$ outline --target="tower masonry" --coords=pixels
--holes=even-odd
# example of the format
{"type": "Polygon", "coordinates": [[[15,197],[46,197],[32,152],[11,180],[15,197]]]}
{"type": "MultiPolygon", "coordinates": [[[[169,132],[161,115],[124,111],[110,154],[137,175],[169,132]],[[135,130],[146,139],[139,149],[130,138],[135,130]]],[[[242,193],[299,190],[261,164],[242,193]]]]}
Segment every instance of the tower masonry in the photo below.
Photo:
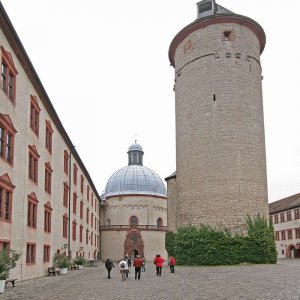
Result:
{"type": "Polygon", "coordinates": [[[204,0],[197,4],[197,19],[179,32],[172,41],[169,50],[169,59],[175,71],[176,133],[176,178],[177,190],[176,227],[205,224],[217,227],[224,226],[233,230],[233,232],[240,233],[245,230],[245,218],[247,214],[268,216],[267,185],[265,147],[262,92],[262,72],[260,57],[265,45],[265,34],[261,26],[252,19],[232,12],[212,1],[204,0]]]}

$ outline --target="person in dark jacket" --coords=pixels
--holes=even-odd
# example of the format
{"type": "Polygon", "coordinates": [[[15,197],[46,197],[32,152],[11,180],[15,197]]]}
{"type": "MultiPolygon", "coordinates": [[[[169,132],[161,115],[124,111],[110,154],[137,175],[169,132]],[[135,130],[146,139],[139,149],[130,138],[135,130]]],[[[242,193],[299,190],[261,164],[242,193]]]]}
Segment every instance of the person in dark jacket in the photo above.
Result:
{"type": "Polygon", "coordinates": [[[156,272],[157,276],[161,276],[161,273],[164,260],[159,254],[157,254],[154,260],[154,264],[156,265],[156,272]]]}
{"type": "Polygon", "coordinates": [[[134,268],[135,266],[135,279],[136,279],[140,280],[141,274],[141,269],[143,262],[143,261],[138,254],[137,257],[134,259],[133,264],[134,268]]]}
{"type": "Polygon", "coordinates": [[[115,267],[112,261],[108,258],[107,259],[105,263],[105,266],[108,272],[108,279],[111,279],[110,273],[111,273],[112,268],[116,268],[115,267]]]}

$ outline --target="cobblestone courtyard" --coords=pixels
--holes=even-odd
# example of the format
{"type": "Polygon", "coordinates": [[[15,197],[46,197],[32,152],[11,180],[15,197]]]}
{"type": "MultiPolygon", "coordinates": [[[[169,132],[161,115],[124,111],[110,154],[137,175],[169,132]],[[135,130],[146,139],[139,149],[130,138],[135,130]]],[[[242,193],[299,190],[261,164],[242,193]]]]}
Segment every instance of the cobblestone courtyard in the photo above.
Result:
{"type": "Polygon", "coordinates": [[[9,284],[5,290],[4,294],[0,294],[0,300],[5,299],[104,299],[182,299],[186,300],[193,299],[300,299],[300,259],[281,260],[275,265],[228,266],[214,267],[176,267],[176,274],[171,274],[168,267],[164,267],[161,278],[156,276],[154,266],[148,263],[140,281],[135,280],[132,267],[128,280],[122,282],[118,269],[112,270],[112,280],[106,279],[107,273],[104,266],[86,268],[82,270],[70,271],[68,275],[44,277],[27,281],[17,282],[14,288],[9,284]]]}

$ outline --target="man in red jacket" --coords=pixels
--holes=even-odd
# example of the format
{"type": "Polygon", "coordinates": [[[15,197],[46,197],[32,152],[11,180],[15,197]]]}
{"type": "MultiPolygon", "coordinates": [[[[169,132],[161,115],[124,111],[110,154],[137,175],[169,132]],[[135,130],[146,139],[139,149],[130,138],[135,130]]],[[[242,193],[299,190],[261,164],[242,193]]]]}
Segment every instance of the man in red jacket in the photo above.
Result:
{"type": "Polygon", "coordinates": [[[172,256],[171,255],[169,263],[170,267],[171,274],[172,273],[176,272],[175,271],[175,267],[176,261],[174,257],[172,256]]]}
{"type": "Polygon", "coordinates": [[[135,268],[135,279],[139,278],[137,279],[140,280],[141,272],[141,266],[142,268],[143,261],[138,254],[137,256],[134,260],[133,265],[135,268]]]}
{"type": "Polygon", "coordinates": [[[157,276],[161,276],[161,273],[164,260],[159,254],[157,254],[154,260],[154,264],[156,265],[156,272],[157,276]]]}

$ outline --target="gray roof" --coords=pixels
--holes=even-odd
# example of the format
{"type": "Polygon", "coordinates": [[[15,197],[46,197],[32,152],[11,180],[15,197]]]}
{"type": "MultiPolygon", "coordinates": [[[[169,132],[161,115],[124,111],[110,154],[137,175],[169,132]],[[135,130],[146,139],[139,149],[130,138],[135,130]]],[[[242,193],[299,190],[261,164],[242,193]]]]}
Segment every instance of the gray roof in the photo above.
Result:
{"type": "Polygon", "coordinates": [[[269,204],[269,213],[271,214],[276,213],[287,210],[292,209],[298,207],[300,207],[300,194],[296,194],[286,198],[273,202],[269,204]]]}
{"type": "Polygon", "coordinates": [[[155,196],[166,197],[166,189],[162,180],[158,174],[152,170],[144,166],[140,165],[130,165],[120,169],[113,174],[108,181],[105,190],[105,198],[120,195],[150,195],[155,196]]]}
{"type": "Polygon", "coordinates": [[[198,11],[197,12],[197,19],[203,18],[208,16],[215,15],[234,14],[234,13],[229,10],[218,4],[215,4],[215,11],[213,11],[213,9],[212,0],[204,0],[197,3],[197,7],[198,11]]]}

